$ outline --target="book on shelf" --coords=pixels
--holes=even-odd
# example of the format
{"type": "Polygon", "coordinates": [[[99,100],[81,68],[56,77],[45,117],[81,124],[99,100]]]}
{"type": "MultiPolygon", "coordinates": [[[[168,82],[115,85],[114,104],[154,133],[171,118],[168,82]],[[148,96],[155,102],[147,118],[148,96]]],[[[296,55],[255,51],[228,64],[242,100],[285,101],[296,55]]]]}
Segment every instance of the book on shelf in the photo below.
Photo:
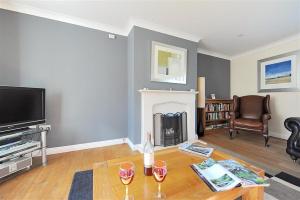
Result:
{"type": "Polygon", "coordinates": [[[223,111],[230,111],[231,108],[231,104],[229,103],[207,103],[205,107],[205,110],[209,112],[213,112],[216,111],[214,112],[223,111]]]}
{"type": "Polygon", "coordinates": [[[224,123],[220,124],[214,124],[208,125],[206,126],[206,130],[208,130],[220,128],[228,128],[229,127],[229,123],[224,123]]]}
{"type": "Polygon", "coordinates": [[[191,167],[197,174],[209,187],[213,191],[224,191],[232,189],[236,187],[247,187],[266,186],[270,186],[264,178],[259,176],[254,172],[236,161],[232,160],[226,160],[216,161],[210,158],[209,158],[201,163],[191,165],[191,167]]]}
{"type": "Polygon", "coordinates": [[[210,156],[212,153],[214,149],[209,147],[204,146],[199,142],[192,143],[186,142],[182,144],[179,147],[179,149],[190,153],[196,154],[201,156],[210,157],[210,156]]]}
{"type": "Polygon", "coordinates": [[[230,117],[229,112],[217,112],[215,113],[206,113],[206,120],[210,121],[211,120],[225,120],[230,119],[230,117]]]}

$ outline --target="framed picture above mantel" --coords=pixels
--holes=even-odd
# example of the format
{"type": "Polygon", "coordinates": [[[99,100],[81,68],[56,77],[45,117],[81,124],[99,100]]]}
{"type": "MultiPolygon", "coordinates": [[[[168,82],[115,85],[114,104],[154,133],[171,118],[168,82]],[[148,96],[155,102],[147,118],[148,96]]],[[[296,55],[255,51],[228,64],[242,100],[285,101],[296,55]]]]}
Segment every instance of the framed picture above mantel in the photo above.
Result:
{"type": "Polygon", "coordinates": [[[281,92],[300,91],[300,50],[295,51],[279,55],[264,59],[258,61],[258,92],[281,92]]]}
{"type": "Polygon", "coordinates": [[[151,81],[164,82],[171,83],[186,84],[187,64],[187,49],[182,48],[174,46],[153,41],[152,43],[151,66],[151,81]]]}

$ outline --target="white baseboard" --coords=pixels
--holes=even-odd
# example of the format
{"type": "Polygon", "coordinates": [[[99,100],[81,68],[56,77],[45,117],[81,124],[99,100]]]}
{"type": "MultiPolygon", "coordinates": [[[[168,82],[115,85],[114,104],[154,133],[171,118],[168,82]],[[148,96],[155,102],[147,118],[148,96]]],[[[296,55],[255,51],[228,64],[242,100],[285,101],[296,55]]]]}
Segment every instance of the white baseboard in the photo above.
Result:
{"type": "MultiPolygon", "coordinates": [[[[131,149],[133,151],[138,150],[139,152],[143,152],[142,144],[133,144],[133,142],[128,138],[121,138],[117,139],[109,140],[95,142],[79,144],[64,146],[59,147],[47,148],[47,155],[49,155],[63,153],[69,152],[82,150],[96,148],[108,146],[113,145],[122,144],[127,143],[131,149]]],[[[271,131],[269,132],[270,134],[269,135],[274,137],[281,138],[287,140],[289,136],[288,134],[282,134],[275,132],[271,131]]],[[[36,156],[40,155],[40,151],[37,152],[36,151],[34,156],[36,156]]],[[[154,149],[157,150],[159,150],[159,148],[154,149]]]]}
{"type": "Polygon", "coordinates": [[[143,153],[143,145],[141,144],[136,144],[135,146],[136,150],[137,150],[141,153],[143,153]]]}
{"type": "MultiPolygon", "coordinates": [[[[131,149],[133,151],[138,150],[139,152],[143,152],[142,144],[133,144],[133,142],[128,138],[121,138],[117,139],[109,140],[95,142],[72,145],[64,146],[59,147],[47,148],[47,155],[49,155],[63,153],[82,150],[95,148],[108,146],[127,143],[131,149]]],[[[269,133],[270,137],[271,136],[287,140],[289,136],[289,134],[279,133],[271,131],[269,133]]],[[[36,156],[40,155],[40,151],[36,151],[34,156],[36,156]]],[[[159,148],[155,148],[155,150],[159,150],[159,148]]]]}
{"type": "Polygon", "coordinates": [[[133,151],[137,150],[136,145],[135,146],[129,138],[126,138],[126,143],[128,144],[132,151],[133,151]]]}
{"type": "Polygon", "coordinates": [[[278,138],[287,140],[289,138],[290,134],[289,132],[289,134],[283,133],[273,132],[275,131],[269,131],[269,136],[275,137],[278,138]]]}
{"type": "MultiPolygon", "coordinates": [[[[63,153],[69,152],[82,150],[96,148],[108,146],[112,145],[123,144],[128,144],[132,151],[139,151],[141,154],[143,151],[143,145],[141,144],[133,144],[133,142],[128,138],[119,138],[121,139],[116,139],[103,141],[87,143],[73,145],[57,147],[49,148],[47,148],[47,155],[49,155],[63,153]]],[[[174,147],[175,146],[171,146],[169,147],[156,147],[154,148],[155,152],[157,150],[174,147]]],[[[35,156],[40,155],[40,152],[35,155],[35,156]]]]}
{"type": "Polygon", "coordinates": [[[82,150],[94,148],[103,147],[112,145],[128,143],[128,144],[131,148],[131,150],[134,146],[131,141],[127,138],[122,138],[118,139],[108,140],[103,141],[87,143],[73,145],[63,146],[59,147],[47,148],[47,155],[63,153],[68,152],[82,150]],[[131,144],[130,145],[128,141],[130,141],[131,144]]]}

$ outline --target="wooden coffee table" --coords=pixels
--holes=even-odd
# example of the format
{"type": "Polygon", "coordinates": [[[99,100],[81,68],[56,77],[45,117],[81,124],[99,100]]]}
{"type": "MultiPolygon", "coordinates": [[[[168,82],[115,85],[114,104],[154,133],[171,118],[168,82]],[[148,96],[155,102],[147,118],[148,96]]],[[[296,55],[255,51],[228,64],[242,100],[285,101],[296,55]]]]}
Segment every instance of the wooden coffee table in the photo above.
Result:
{"type": "MultiPolygon", "coordinates": [[[[166,178],[162,184],[162,190],[166,195],[168,199],[188,200],[189,199],[202,200],[207,199],[214,200],[218,199],[223,200],[232,200],[242,196],[243,200],[258,200],[263,199],[264,191],[264,187],[238,188],[223,192],[212,192],[208,186],[204,183],[190,167],[191,164],[202,162],[205,158],[181,151],[176,148],[171,148],[169,149],[161,150],[155,152],[155,159],[165,160],[167,164],[168,173],[166,178]]],[[[153,195],[157,190],[157,184],[153,177],[144,176],[143,171],[143,154],[115,159],[100,163],[94,164],[93,173],[93,196],[94,200],[106,200],[122,199],[125,194],[125,187],[121,182],[118,176],[119,164],[125,161],[132,161],[135,165],[135,176],[133,181],[129,186],[129,193],[133,195],[136,200],[140,200],[153,199],[153,195]]],[[[215,150],[211,157],[216,160],[234,159],[250,168],[260,176],[264,176],[264,171],[249,164],[241,160],[219,151],[215,150]]]]}

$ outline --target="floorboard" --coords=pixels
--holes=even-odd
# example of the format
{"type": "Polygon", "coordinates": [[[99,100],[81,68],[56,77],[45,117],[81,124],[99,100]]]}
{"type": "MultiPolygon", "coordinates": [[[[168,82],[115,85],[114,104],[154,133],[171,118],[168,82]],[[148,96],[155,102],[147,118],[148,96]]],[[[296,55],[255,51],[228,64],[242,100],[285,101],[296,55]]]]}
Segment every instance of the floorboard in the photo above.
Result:
{"type": "Polygon", "coordinates": [[[79,151],[60,154],[52,155],[48,157],[48,165],[45,167],[36,167],[13,178],[0,184],[0,200],[49,200],[58,200],[67,199],[74,173],[77,171],[92,169],[94,163],[121,157],[133,155],[138,153],[132,151],[127,144],[122,144],[112,146],[79,151]]]}
{"type": "Polygon", "coordinates": [[[253,133],[239,131],[241,132],[233,137],[232,141],[229,137],[228,129],[216,129],[214,130],[210,130],[205,132],[205,136],[201,139],[209,143],[230,151],[234,153],[238,154],[247,159],[248,162],[252,160],[252,163],[257,165],[268,170],[272,173],[278,173],[282,171],[298,177],[300,178],[300,162],[294,163],[290,157],[285,151],[286,147],[286,140],[281,139],[272,137],[271,136],[269,141],[270,147],[264,147],[264,140],[263,136],[253,133]]]}

